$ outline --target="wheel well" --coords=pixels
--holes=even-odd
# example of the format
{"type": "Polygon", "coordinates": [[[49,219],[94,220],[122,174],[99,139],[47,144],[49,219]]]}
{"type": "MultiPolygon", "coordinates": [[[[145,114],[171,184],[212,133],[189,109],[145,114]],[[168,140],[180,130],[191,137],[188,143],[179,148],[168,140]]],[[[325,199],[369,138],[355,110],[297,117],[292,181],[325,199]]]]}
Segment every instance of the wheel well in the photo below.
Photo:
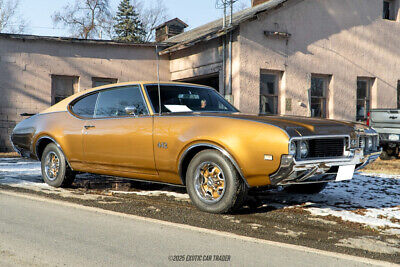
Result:
{"type": "Polygon", "coordinates": [[[42,155],[44,150],[48,144],[52,143],[54,142],[50,139],[48,138],[44,138],[40,140],[39,141],[39,142],[36,147],[36,154],[38,159],[41,160],[42,155]]]}
{"type": "MultiPolygon", "coordinates": [[[[181,161],[180,165],[179,172],[180,177],[183,184],[186,185],[186,173],[190,162],[193,158],[195,155],[204,150],[210,149],[222,152],[221,150],[211,146],[204,145],[200,145],[192,148],[188,151],[186,153],[181,161]]],[[[246,184],[247,184],[247,182],[242,175],[236,164],[235,164],[234,160],[229,157],[228,158],[235,167],[246,184]]]]}

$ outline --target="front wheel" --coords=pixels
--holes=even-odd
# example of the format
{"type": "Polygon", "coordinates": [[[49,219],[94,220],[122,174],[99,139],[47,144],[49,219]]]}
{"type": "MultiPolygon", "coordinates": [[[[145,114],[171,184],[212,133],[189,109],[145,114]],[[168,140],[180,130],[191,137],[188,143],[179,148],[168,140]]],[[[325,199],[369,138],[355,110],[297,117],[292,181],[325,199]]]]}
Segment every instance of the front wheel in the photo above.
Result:
{"type": "Polygon", "coordinates": [[[317,194],[324,190],[327,185],[326,181],[325,183],[318,183],[306,184],[302,184],[290,185],[284,188],[285,191],[289,193],[300,194],[317,194]]]}
{"type": "Polygon", "coordinates": [[[398,148],[396,147],[393,148],[388,146],[383,148],[381,155],[380,153],[380,159],[383,160],[388,160],[395,159],[398,155],[398,148]]]}
{"type": "Polygon", "coordinates": [[[186,176],[186,186],[190,197],[195,206],[201,210],[212,213],[224,213],[231,212],[241,207],[243,204],[247,194],[247,187],[235,168],[230,161],[221,152],[214,150],[204,150],[195,155],[189,164],[186,176]]]}
{"type": "Polygon", "coordinates": [[[69,167],[66,161],[66,159],[63,153],[59,147],[53,143],[49,143],[45,148],[41,159],[41,163],[42,177],[46,183],[53,187],[69,187],[73,182],[75,178],[75,173],[69,167]]]}

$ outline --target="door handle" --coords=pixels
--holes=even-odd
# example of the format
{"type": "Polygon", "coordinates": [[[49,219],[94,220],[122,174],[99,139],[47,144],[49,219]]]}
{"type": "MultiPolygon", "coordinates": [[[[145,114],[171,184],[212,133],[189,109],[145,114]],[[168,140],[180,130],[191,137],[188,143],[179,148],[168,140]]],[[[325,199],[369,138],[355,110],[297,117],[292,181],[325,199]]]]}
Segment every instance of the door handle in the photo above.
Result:
{"type": "Polygon", "coordinates": [[[85,125],[84,128],[86,129],[95,128],[95,126],[93,125],[85,125]]]}

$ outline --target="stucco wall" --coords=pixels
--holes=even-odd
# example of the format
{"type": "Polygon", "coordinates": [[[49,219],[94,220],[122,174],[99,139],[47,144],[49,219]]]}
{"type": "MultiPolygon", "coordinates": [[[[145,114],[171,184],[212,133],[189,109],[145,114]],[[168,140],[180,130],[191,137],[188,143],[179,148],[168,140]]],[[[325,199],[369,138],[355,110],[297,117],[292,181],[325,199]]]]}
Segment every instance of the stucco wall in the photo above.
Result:
{"type": "MultiPolygon", "coordinates": [[[[175,52],[170,57],[170,65],[171,79],[174,81],[195,77],[199,77],[215,73],[219,73],[219,88],[221,93],[224,94],[223,87],[224,89],[223,60],[223,38],[217,38],[205,43],[201,43],[186,49],[175,52]]],[[[238,31],[232,32],[232,71],[233,75],[232,82],[232,87],[238,87],[240,77],[238,74],[240,70],[239,52],[240,52],[238,40],[238,31]]],[[[230,69],[229,62],[229,34],[226,40],[225,57],[226,59],[225,64],[226,68],[225,83],[225,87],[228,88],[229,84],[229,73],[230,69]]],[[[238,104],[239,98],[234,95],[233,100],[235,105],[238,104]]]]}
{"type": "MultiPolygon", "coordinates": [[[[92,77],[117,78],[119,82],[139,80],[157,80],[157,69],[155,51],[155,47],[110,45],[100,44],[86,44],[50,41],[0,38],[0,152],[10,148],[9,135],[16,124],[23,118],[18,114],[25,113],[36,113],[50,106],[51,100],[51,75],[58,75],[79,76],[79,90],[84,90],[92,87],[92,77]]],[[[167,57],[163,57],[160,66],[160,72],[161,80],[170,81],[169,62],[167,57]]]]}
{"type": "Polygon", "coordinates": [[[333,1],[325,0],[292,0],[284,7],[266,14],[260,15],[257,20],[244,23],[240,26],[240,86],[235,88],[235,94],[240,96],[239,108],[243,111],[257,113],[259,105],[259,91],[260,69],[283,71],[283,75],[280,87],[281,105],[281,114],[309,115],[308,92],[310,85],[311,74],[322,74],[331,75],[331,82],[329,88],[329,118],[355,120],[356,112],[356,99],[357,77],[369,77],[376,78],[372,89],[371,102],[372,108],[396,108],[397,82],[400,78],[400,22],[382,20],[382,0],[337,0],[333,1]],[[287,32],[292,35],[288,40],[275,37],[265,37],[263,31],[274,31],[287,32]],[[285,98],[292,98],[292,111],[285,111],[285,98]]]}

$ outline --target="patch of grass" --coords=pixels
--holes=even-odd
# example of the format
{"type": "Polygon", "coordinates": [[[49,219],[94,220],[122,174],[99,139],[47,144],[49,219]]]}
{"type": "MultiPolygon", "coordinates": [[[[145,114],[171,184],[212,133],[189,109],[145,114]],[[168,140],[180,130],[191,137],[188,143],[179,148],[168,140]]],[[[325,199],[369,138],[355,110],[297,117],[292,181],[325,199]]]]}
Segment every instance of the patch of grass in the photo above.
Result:
{"type": "Polygon", "coordinates": [[[383,160],[377,159],[376,161],[369,165],[365,168],[361,170],[361,172],[372,173],[378,173],[394,175],[400,175],[400,159],[387,160],[383,160]]]}

